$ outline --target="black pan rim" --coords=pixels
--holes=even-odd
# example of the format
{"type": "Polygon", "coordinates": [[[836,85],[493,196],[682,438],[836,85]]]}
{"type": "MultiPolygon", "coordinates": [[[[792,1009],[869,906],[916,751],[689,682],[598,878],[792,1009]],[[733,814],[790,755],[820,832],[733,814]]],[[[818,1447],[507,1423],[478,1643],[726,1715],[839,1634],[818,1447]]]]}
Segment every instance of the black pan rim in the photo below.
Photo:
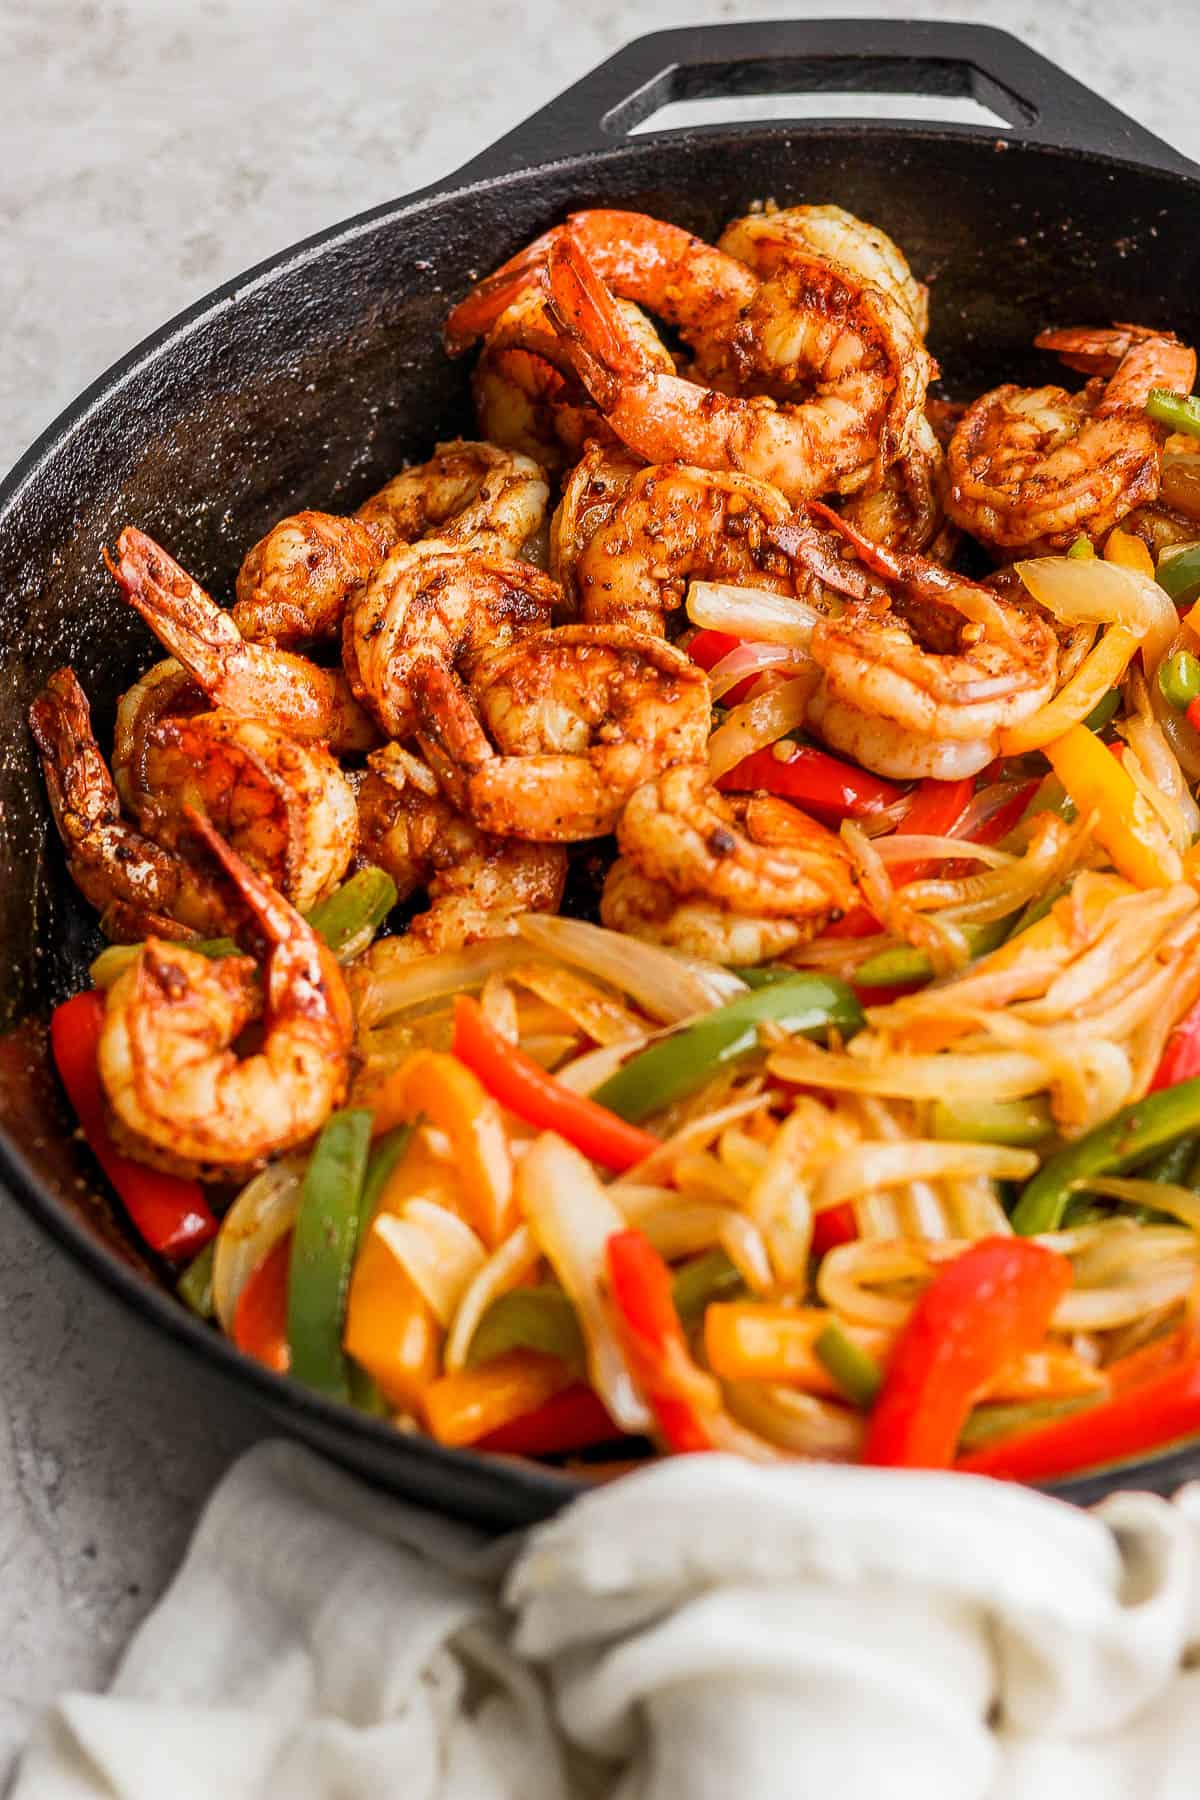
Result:
{"type": "MultiPolygon", "coordinates": [[[[1003,129],[863,119],[801,120],[694,127],[627,137],[584,152],[488,173],[485,153],[437,183],[354,214],[281,249],[200,297],[150,333],[97,377],[55,417],[0,482],[0,532],[27,485],[85,423],[92,409],[248,289],[309,264],[337,245],[368,235],[379,227],[457,199],[525,184],[541,172],[578,170],[587,178],[597,166],[643,159],[664,143],[717,138],[768,144],[806,137],[875,139],[881,147],[907,141],[975,148],[995,154],[1059,158],[1078,163],[1090,176],[1144,175],[1200,198],[1200,176],[1126,157],[1006,135],[1003,129]]],[[[0,1126],[0,1179],[26,1215],[132,1313],[244,1390],[276,1419],[308,1419],[330,1438],[350,1439],[431,1472],[464,1474],[481,1504],[492,1493],[520,1494],[547,1514],[588,1489],[588,1483],[549,1466],[443,1446],[424,1433],[406,1433],[256,1364],[219,1332],[192,1315],[171,1291],[150,1282],[101,1243],[44,1184],[7,1132],[0,1126]]],[[[1162,1483],[1194,1473],[1196,1439],[1130,1463],[1129,1469],[1162,1483]]],[[[1086,1505],[1112,1489],[1103,1470],[1045,1485],[1043,1492],[1086,1505]]]]}

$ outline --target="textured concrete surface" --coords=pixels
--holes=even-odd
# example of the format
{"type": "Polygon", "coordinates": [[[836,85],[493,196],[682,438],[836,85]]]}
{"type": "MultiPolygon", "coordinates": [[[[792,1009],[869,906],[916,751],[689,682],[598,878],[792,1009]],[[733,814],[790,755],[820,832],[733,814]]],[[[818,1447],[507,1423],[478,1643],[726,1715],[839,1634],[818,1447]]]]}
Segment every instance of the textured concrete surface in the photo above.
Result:
{"type": "MultiPolygon", "coordinates": [[[[6,465],[76,392],[147,331],[211,286],[299,236],[446,173],[639,30],[703,20],[770,17],[793,9],[725,0],[595,0],[588,8],[558,0],[460,0],[442,36],[423,0],[0,0],[0,465],[6,465]]],[[[203,1497],[227,1461],[259,1428],[250,1411],[162,1349],[81,1280],[0,1196],[0,1607],[0,1773],[35,1707],[61,1687],[102,1684],[122,1641],[169,1577],[203,1497]]],[[[1190,154],[1200,157],[1200,111],[1180,99],[1200,34],[1194,0],[1151,0],[1122,9],[1100,0],[890,5],[851,0],[794,9],[807,14],[968,16],[1010,27],[1190,154]]]]}

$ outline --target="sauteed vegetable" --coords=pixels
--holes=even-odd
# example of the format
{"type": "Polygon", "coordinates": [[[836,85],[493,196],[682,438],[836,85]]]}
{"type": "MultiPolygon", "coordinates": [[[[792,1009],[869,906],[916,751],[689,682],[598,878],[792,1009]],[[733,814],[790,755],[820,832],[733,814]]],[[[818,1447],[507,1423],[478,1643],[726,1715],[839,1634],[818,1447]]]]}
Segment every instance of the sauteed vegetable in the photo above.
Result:
{"type": "Polygon", "coordinates": [[[347,517],[304,509],[248,549],[227,608],[132,523],[107,558],[116,583],[167,653],[123,695],[107,761],[73,671],[55,673],[30,715],[69,869],[110,943],[52,1020],[53,1055],[88,1144],[137,1232],[193,1309],[271,1369],[449,1445],[556,1459],[601,1476],[657,1449],[960,1468],[1044,1480],[1200,1433],[1200,414],[1194,352],[1162,324],[1048,322],[1037,348],[1086,379],[934,399],[927,294],[896,244],[835,206],[769,206],[733,221],[715,246],[643,214],[590,210],[561,221],[457,302],[445,323],[449,354],[471,354],[480,441],[443,443],[347,517]]]}

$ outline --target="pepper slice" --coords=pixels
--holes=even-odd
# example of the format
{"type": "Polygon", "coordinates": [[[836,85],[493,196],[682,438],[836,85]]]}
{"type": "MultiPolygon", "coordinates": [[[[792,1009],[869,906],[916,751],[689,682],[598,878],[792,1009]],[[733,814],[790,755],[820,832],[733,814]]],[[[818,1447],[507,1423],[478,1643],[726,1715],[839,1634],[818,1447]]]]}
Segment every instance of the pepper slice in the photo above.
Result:
{"type": "Polygon", "coordinates": [[[1150,391],[1145,404],[1145,411],[1156,422],[1172,430],[1200,437],[1200,398],[1180,394],[1171,390],[1155,388],[1150,391]]]}
{"type": "Polygon", "coordinates": [[[541,1457],[581,1450],[619,1439],[624,1435],[610,1417],[599,1398],[590,1387],[576,1385],[555,1395],[538,1408],[494,1429],[476,1441],[476,1449],[496,1453],[541,1457]]]}
{"type": "Polygon", "coordinates": [[[306,1169],[295,1225],[288,1291],[287,1328],[293,1373],[307,1385],[348,1401],[350,1393],[347,1365],[342,1346],[343,1319],[359,1233],[361,1200],[371,1134],[372,1114],[364,1109],[348,1109],[331,1114],[319,1136],[306,1169]]]}
{"type": "Polygon", "coordinates": [[[863,1461],[873,1465],[942,1468],[951,1467],[960,1435],[977,1394],[1008,1362],[1042,1342],[1057,1304],[1072,1282],[1069,1260],[1045,1247],[1012,1238],[982,1239],[941,1269],[916,1303],[896,1343],[869,1426],[863,1461]]]}
{"type": "Polygon", "coordinates": [[[705,1379],[692,1363],[673,1297],[670,1269],[642,1232],[636,1229],[614,1234],[608,1239],[606,1254],[613,1300],[640,1383],[666,1443],[677,1453],[703,1452],[713,1447],[701,1412],[687,1389],[705,1379]]]}
{"type": "Polygon", "coordinates": [[[813,1347],[815,1354],[843,1395],[864,1411],[874,1404],[883,1382],[883,1371],[878,1361],[835,1322],[830,1322],[816,1338],[813,1347]]]}
{"type": "Polygon", "coordinates": [[[1148,1096],[1121,1109],[1114,1116],[1051,1158],[1027,1183],[1012,1214],[1013,1231],[1028,1238],[1058,1229],[1077,1182],[1097,1174],[1119,1174],[1180,1138],[1200,1131],[1200,1078],[1192,1078],[1148,1096]]]}
{"type": "Polygon", "coordinates": [[[755,989],[655,1042],[624,1065],[595,1092],[594,1101],[622,1118],[637,1121],[656,1113],[697,1088],[720,1068],[751,1054],[759,1047],[759,1025],[773,1021],[796,1035],[821,1036],[835,1028],[845,1039],[862,1026],[863,1012],[851,989],[843,982],[820,975],[805,973],[755,989]]]}
{"type": "Polygon", "coordinates": [[[57,1007],[51,1017],[50,1036],[55,1065],[88,1145],[144,1242],[157,1254],[172,1260],[193,1256],[216,1235],[218,1224],[198,1182],[149,1168],[119,1151],[108,1130],[106,1101],[98,1069],[98,1051],[106,1007],[105,994],[87,989],[57,1007]]]}
{"type": "Polygon", "coordinates": [[[660,1140],[635,1128],[599,1101],[582,1096],[559,1082],[489,1025],[475,999],[460,994],[455,1001],[453,1053],[471,1070],[497,1101],[528,1123],[557,1132],[592,1160],[617,1171],[629,1168],[659,1148],[660,1140]]]}
{"type": "Polygon", "coordinates": [[[1045,754],[1060,781],[1081,812],[1097,813],[1096,836],[1120,873],[1140,887],[1167,885],[1182,879],[1182,863],[1153,810],[1116,757],[1082,724],[1077,724],[1045,747],[1045,754]]]}
{"type": "Polygon", "coordinates": [[[483,1313],[472,1337],[466,1359],[469,1367],[484,1364],[515,1349],[531,1350],[551,1355],[581,1373],[586,1365],[585,1345],[575,1308],[562,1288],[546,1285],[537,1287],[519,1287],[497,1296],[483,1313]]]}
{"type": "Polygon", "coordinates": [[[188,1265],[176,1285],[176,1291],[190,1310],[203,1319],[211,1319],[214,1315],[213,1288],[213,1268],[215,1240],[211,1240],[188,1265]]]}
{"type": "Polygon", "coordinates": [[[423,1397],[423,1410],[429,1430],[440,1443],[457,1446],[473,1443],[539,1410],[557,1394],[576,1385],[574,1376],[558,1359],[526,1351],[514,1351],[480,1367],[447,1374],[430,1385],[423,1397]]]}
{"type": "Polygon", "coordinates": [[[1126,1460],[1200,1432],[1200,1358],[1194,1357],[1179,1367],[1117,1394],[1110,1400],[1058,1419],[1018,1436],[1009,1437],[958,1459],[958,1470],[1012,1480],[1047,1481],[1084,1469],[1126,1460]]]}
{"type": "Polygon", "coordinates": [[[903,796],[900,787],[808,745],[793,745],[786,760],[776,756],[770,747],[752,753],[718,779],[716,786],[723,792],[765,791],[837,818],[857,818],[893,804],[903,796]]]}
{"type": "MultiPolygon", "coordinates": [[[[895,945],[865,960],[855,971],[854,979],[856,988],[907,987],[933,978],[935,970],[927,952],[913,945],[895,945]]],[[[978,925],[968,924],[962,927],[971,959],[983,956],[1004,942],[1012,921],[1007,918],[978,925]]]]}
{"type": "Polygon", "coordinates": [[[723,1250],[715,1249],[687,1262],[674,1272],[672,1284],[673,1301],[681,1323],[686,1330],[700,1322],[710,1304],[731,1298],[742,1291],[745,1284],[741,1273],[723,1250]]]}
{"type": "Polygon", "coordinates": [[[1159,1091],[1200,1075],[1200,1001],[1199,999],[1177,1023],[1172,1030],[1150,1085],[1150,1092],[1159,1091]]]}
{"type": "MultiPolygon", "coordinates": [[[[1191,545],[1176,551],[1164,552],[1159,559],[1156,571],[1156,581],[1178,605],[1194,600],[1200,588],[1200,545],[1191,545]]],[[[1187,623],[1194,631],[1195,623],[1189,615],[1187,623]]]]}
{"type": "Polygon", "coordinates": [[[235,1309],[231,1334],[238,1348],[277,1373],[287,1374],[292,1364],[287,1330],[289,1277],[293,1236],[289,1231],[271,1249],[245,1283],[235,1309]]]}

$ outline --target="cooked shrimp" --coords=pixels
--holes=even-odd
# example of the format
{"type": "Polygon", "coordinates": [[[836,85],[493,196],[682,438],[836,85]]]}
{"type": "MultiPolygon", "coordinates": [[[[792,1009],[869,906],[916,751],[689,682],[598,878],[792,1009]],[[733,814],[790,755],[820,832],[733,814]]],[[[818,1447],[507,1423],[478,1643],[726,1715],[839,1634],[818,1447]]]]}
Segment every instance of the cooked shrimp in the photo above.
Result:
{"type": "MultiPolygon", "coordinates": [[[[809,651],[823,676],[809,704],[807,722],[833,747],[880,774],[897,779],[965,777],[981,769],[996,756],[1000,731],[1037,710],[1056,690],[1059,644],[1049,624],[1029,607],[1014,604],[926,559],[877,546],[824,506],[814,505],[813,512],[836,526],[887,591],[852,602],[838,618],[822,618],[814,628],[809,651]]],[[[825,565],[826,580],[837,576],[825,565]]]]}
{"type": "Polygon", "coordinates": [[[123,806],[132,817],[137,817],[147,797],[145,762],[151,732],[162,719],[173,716],[189,717],[210,707],[207,697],[177,660],[169,657],[153,665],[120,697],[117,708],[111,771],[123,806]]]}
{"type": "Polygon", "coordinates": [[[811,938],[820,924],[819,916],[805,921],[744,915],[701,898],[681,899],[664,885],[643,876],[630,860],[621,856],[610,868],[600,900],[600,918],[608,928],[706,960],[737,967],[749,966],[781,956],[811,938]]]}
{"type": "Polygon", "coordinates": [[[113,940],[139,941],[149,930],[167,938],[195,931],[207,936],[222,934],[229,924],[229,907],[219,887],[185,858],[158,845],[122,818],[118,793],[93,733],[88,702],[71,668],[56,670],[30,708],[30,727],[40,754],[51,809],[66,852],[69,871],[80,891],[102,913],[101,926],[113,940]]]}
{"type": "Polygon", "coordinates": [[[836,837],[787,803],[763,796],[736,801],[719,793],[712,785],[705,765],[675,766],[637,789],[629,798],[616,830],[622,854],[640,874],[682,899],[702,898],[749,918],[821,923],[853,902],[850,858],[836,837]]]}
{"type": "Polygon", "coordinates": [[[928,288],[915,279],[901,249],[879,228],[834,205],[804,205],[781,209],[765,209],[731,222],[718,241],[718,249],[758,270],[760,245],[784,239],[824,261],[849,269],[882,289],[905,309],[922,338],[928,329],[928,288]]]}
{"type": "Polygon", "coordinates": [[[474,691],[480,719],[435,712],[427,716],[422,741],[445,789],[483,831],[547,842],[577,841],[611,832],[630,791],[671,764],[703,758],[711,716],[707,676],[683,653],[657,639],[621,628],[576,625],[534,635],[491,658],[479,669],[474,691]]]}
{"type": "Polygon", "coordinates": [[[206,958],[183,946],[151,938],[109,990],[98,1055],[100,1077],[120,1135],[142,1160],[215,1178],[241,1173],[311,1137],[346,1095],[354,1020],[343,976],[332,954],[302,917],[237,855],[198,813],[191,824],[236,886],[268,948],[262,982],[251,957],[206,958]],[[255,1054],[240,1058],[232,1047],[245,1026],[261,1015],[262,1046],[255,1054]]]}
{"type": "Polygon", "coordinates": [[[777,489],[747,476],[671,464],[650,466],[635,476],[574,561],[573,580],[584,620],[601,624],[614,623],[655,635],[664,635],[667,616],[682,605],[689,580],[696,578],[767,588],[777,592],[813,591],[817,584],[807,563],[785,553],[770,541],[770,529],[792,520],[792,508],[777,489]]]}
{"type": "Polygon", "coordinates": [[[614,303],[574,240],[564,236],[551,249],[549,264],[552,309],[577,374],[618,437],[650,462],[681,460],[712,470],[736,470],[774,484],[793,502],[831,491],[850,493],[874,480],[907,448],[915,416],[920,413],[932,365],[908,316],[882,289],[780,243],[774,273],[760,285],[730,337],[730,351],[741,387],[756,386],[760,392],[746,399],[647,368],[614,303]],[[766,384],[790,394],[806,384],[813,398],[778,401],[761,391],[766,384]]]}
{"type": "Polygon", "coordinates": [[[269,718],[302,740],[326,740],[335,752],[363,749],[378,741],[378,730],[352,697],[344,677],[291,653],[245,642],[230,614],[216,604],[181,566],[141,531],[127,526],[118,539],[119,562],[107,561],[125,596],[170,653],[179,660],[214,704],[248,718],[269,718]]]}
{"type": "Polygon", "coordinates": [[[456,440],[437,445],[433,459],[401,472],[358,509],[357,519],[383,529],[389,536],[388,548],[415,542],[436,530],[440,539],[495,556],[520,557],[544,524],[549,492],[542,469],[534,459],[484,441],[456,440]]]}
{"type": "Polygon", "coordinates": [[[614,444],[590,443],[564,482],[560,501],[551,522],[549,549],[550,573],[559,581],[576,612],[580,601],[574,575],[580,556],[597,531],[611,519],[613,510],[644,463],[614,440],[614,444]]]}
{"type": "Polygon", "coordinates": [[[540,283],[551,252],[568,237],[578,244],[597,275],[617,296],[667,320],[693,349],[710,375],[725,358],[725,342],[741,310],[754,298],[759,283],[739,260],[718,250],[683,229],[641,213],[598,208],[570,215],[566,222],[543,235],[480,284],[448,315],[444,340],[451,355],[464,353],[478,337],[490,332],[515,299],[540,283]]]}
{"type": "Polygon", "coordinates": [[[349,595],[365,580],[391,547],[392,537],[382,526],[307,509],[282,520],[250,549],[238,573],[232,617],[245,641],[283,648],[336,636],[349,595]]]}
{"type": "Polygon", "coordinates": [[[415,756],[393,743],[373,753],[358,797],[362,855],[392,875],[402,900],[421,888],[426,889],[430,909],[410,921],[406,939],[419,952],[455,949],[477,940],[513,932],[515,916],[528,911],[558,911],[566,874],[566,852],[561,847],[493,836],[478,829],[441,795],[431,770],[415,756]]]}
{"type": "Polygon", "coordinates": [[[1065,549],[1081,532],[1098,539],[1132,510],[1156,498],[1159,486],[1164,433],[1143,410],[1151,388],[1158,386],[1190,392],[1196,376],[1196,354],[1172,335],[1131,325],[1109,329],[1046,331],[1035,340],[1040,348],[1057,351],[1071,367],[1095,373],[1095,378],[1074,395],[1055,385],[1030,390],[1005,383],[974,401],[956,427],[948,451],[946,509],[955,523],[998,551],[1033,553],[1065,549]]]}
{"type": "Polygon", "coordinates": [[[354,790],[324,745],[302,743],[269,721],[248,719],[218,709],[189,719],[163,718],[149,735],[144,766],[145,792],[139,822],[158,842],[185,850],[195,840],[189,823],[191,808],[199,809],[246,862],[295,906],[304,911],[328,895],[345,875],[356,845],[357,814],[354,790]]]}
{"type": "Polygon", "coordinates": [[[562,600],[557,584],[532,565],[463,549],[440,539],[427,539],[415,545],[398,545],[361,591],[346,616],[343,646],[344,660],[354,693],[369,706],[391,738],[412,736],[429,705],[470,710],[462,687],[481,657],[549,624],[553,607],[562,600]],[[437,701],[421,698],[436,686],[437,701]]]}
{"type": "Polygon", "coordinates": [[[941,495],[946,458],[931,423],[923,413],[914,425],[908,448],[889,469],[878,489],[862,491],[845,499],[838,511],[866,537],[890,549],[922,552],[933,561],[948,563],[958,543],[958,532],[946,518],[941,495]]]}

